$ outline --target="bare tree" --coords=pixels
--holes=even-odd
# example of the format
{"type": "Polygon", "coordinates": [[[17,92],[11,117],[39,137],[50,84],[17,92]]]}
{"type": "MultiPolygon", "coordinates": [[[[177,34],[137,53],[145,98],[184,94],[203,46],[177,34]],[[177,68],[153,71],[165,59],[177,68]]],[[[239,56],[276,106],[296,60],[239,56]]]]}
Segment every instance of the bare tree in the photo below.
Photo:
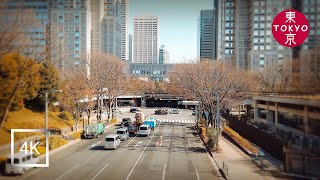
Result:
{"type": "MultiPolygon", "coordinates": [[[[116,107],[116,98],[121,95],[128,91],[127,83],[128,85],[128,79],[126,71],[126,66],[124,62],[119,60],[118,58],[114,56],[109,54],[99,53],[95,53],[91,55],[89,67],[90,67],[90,79],[95,80],[96,88],[96,94],[99,108],[101,108],[102,100],[107,97],[109,101],[107,109],[108,113],[108,120],[115,115],[112,112],[112,107],[116,107]]],[[[101,113],[101,109],[99,109],[99,113],[101,113]]]]}
{"type": "Polygon", "coordinates": [[[220,96],[220,104],[225,105],[231,104],[237,101],[242,101],[247,92],[250,92],[254,81],[249,74],[229,64],[218,61],[202,61],[196,64],[185,64],[175,65],[172,70],[169,76],[171,87],[169,90],[170,92],[192,99],[199,101],[201,106],[203,110],[208,111],[211,116],[209,116],[209,123],[213,124],[213,116],[215,113],[215,109],[217,101],[215,95],[217,92],[220,96]]]}
{"type": "MultiPolygon", "coordinates": [[[[74,120],[76,123],[76,128],[78,128],[78,124],[80,116],[81,115],[82,115],[84,111],[86,111],[88,116],[88,123],[89,125],[90,116],[90,112],[94,105],[94,96],[95,90],[94,88],[95,86],[92,81],[90,81],[87,77],[87,72],[81,67],[78,68],[80,69],[65,71],[63,73],[63,77],[64,79],[62,85],[63,89],[62,96],[64,96],[60,99],[60,103],[63,108],[64,109],[72,113],[73,113],[74,120]]],[[[83,120],[83,124],[84,126],[84,122],[83,120]]]]}
{"type": "Polygon", "coordinates": [[[1,106],[0,115],[0,128],[2,128],[14,101],[16,94],[19,93],[21,89],[25,87],[28,82],[30,76],[26,76],[31,70],[35,66],[39,63],[49,60],[50,54],[50,47],[52,45],[48,42],[44,45],[42,41],[38,41],[35,37],[34,28],[40,26],[39,20],[37,21],[35,13],[31,10],[21,8],[20,10],[15,12],[7,11],[1,7],[0,10],[0,61],[6,54],[14,54],[18,55],[14,59],[17,65],[16,69],[18,77],[15,81],[13,86],[14,86],[8,94],[11,94],[7,97],[0,97],[5,102],[2,102],[3,106],[1,106]],[[29,60],[26,61],[21,61],[20,55],[24,58],[29,60]]]}

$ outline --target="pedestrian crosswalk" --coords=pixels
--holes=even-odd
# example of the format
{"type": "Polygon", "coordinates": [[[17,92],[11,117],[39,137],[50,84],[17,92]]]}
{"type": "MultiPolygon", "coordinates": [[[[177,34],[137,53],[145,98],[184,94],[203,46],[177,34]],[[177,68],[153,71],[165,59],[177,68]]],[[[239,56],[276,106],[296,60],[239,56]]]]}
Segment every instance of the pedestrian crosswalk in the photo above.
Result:
{"type": "Polygon", "coordinates": [[[181,120],[167,119],[158,119],[159,122],[164,123],[173,123],[186,124],[190,124],[194,123],[194,120],[181,120]]]}

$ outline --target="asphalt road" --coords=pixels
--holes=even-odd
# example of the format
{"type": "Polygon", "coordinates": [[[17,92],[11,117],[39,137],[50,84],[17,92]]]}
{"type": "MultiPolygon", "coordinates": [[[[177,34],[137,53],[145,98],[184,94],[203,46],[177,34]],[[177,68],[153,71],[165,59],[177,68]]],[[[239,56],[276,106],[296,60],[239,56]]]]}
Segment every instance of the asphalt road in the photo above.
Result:
{"type": "MultiPolygon", "coordinates": [[[[218,179],[214,173],[214,168],[197,134],[191,127],[195,117],[191,115],[191,110],[183,110],[181,114],[153,115],[155,109],[145,109],[141,110],[149,117],[155,117],[161,120],[161,121],[149,137],[142,137],[134,136],[121,143],[117,150],[105,150],[103,137],[95,139],[86,139],[51,156],[50,157],[50,168],[39,168],[30,170],[21,176],[0,177],[2,179],[57,180],[82,179],[97,180],[101,179],[130,180],[146,179],[151,180],[163,180],[172,179],[197,180],[218,179]]],[[[133,114],[129,114],[126,109],[120,117],[129,117],[133,118],[133,114]]],[[[115,133],[118,126],[115,126],[108,129],[106,133],[115,133]]]]}

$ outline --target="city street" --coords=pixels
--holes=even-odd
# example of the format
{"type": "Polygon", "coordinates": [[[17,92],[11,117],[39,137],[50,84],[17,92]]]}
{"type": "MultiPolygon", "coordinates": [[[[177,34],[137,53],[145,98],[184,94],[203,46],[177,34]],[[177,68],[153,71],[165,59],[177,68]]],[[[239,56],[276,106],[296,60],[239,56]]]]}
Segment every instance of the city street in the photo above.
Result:
{"type": "MultiPolygon", "coordinates": [[[[141,109],[149,117],[157,117],[160,121],[158,125],[149,137],[142,137],[134,136],[121,143],[117,150],[105,150],[103,146],[105,141],[103,137],[96,139],[88,139],[82,140],[78,143],[61,151],[50,157],[50,168],[39,168],[30,170],[22,176],[8,177],[0,177],[0,179],[24,179],[37,180],[44,179],[48,180],[65,179],[133,179],[163,179],[187,179],[185,180],[215,179],[219,178],[214,173],[215,171],[200,139],[196,133],[191,127],[194,122],[195,116],[192,116],[190,110],[182,110],[181,114],[153,115],[155,109],[141,109]]],[[[129,109],[125,109],[123,114],[119,114],[119,118],[126,117],[131,117],[133,120],[133,114],[129,114],[129,109]]],[[[115,126],[108,129],[106,133],[115,133],[118,126],[115,126]]]]}

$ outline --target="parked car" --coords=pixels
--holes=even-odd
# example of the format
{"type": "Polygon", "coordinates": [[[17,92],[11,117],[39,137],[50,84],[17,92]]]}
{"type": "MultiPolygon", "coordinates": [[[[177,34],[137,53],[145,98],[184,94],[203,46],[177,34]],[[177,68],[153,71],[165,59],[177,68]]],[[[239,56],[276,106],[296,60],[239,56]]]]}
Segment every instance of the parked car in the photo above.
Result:
{"type": "Polygon", "coordinates": [[[130,113],[136,113],[138,111],[137,108],[131,108],[130,111],[130,113]]]}
{"type": "Polygon", "coordinates": [[[168,114],[167,110],[161,109],[157,109],[159,110],[155,110],[155,115],[164,115],[168,114]]]}
{"type": "Polygon", "coordinates": [[[192,115],[195,115],[196,113],[196,111],[194,109],[192,112],[192,115]]]}
{"type": "Polygon", "coordinates": [[[170,113],[173,114],[180,114],[182,112],[178,109],[172,109],[170,113]]]}
{"type": "Polygon", "coordinates": [[[109,134],[105,136],[107,137],[106,138],[105,149],[116,149],[120,144],[120,139],[119,135],[115,134],[109,134]]]}
{"type": "Polygon", "coordinates": [[[121,127],[128,127],[131,122],[132,124],[132,122],[131,118],[123,118],[121,123],[121,127]]]}

